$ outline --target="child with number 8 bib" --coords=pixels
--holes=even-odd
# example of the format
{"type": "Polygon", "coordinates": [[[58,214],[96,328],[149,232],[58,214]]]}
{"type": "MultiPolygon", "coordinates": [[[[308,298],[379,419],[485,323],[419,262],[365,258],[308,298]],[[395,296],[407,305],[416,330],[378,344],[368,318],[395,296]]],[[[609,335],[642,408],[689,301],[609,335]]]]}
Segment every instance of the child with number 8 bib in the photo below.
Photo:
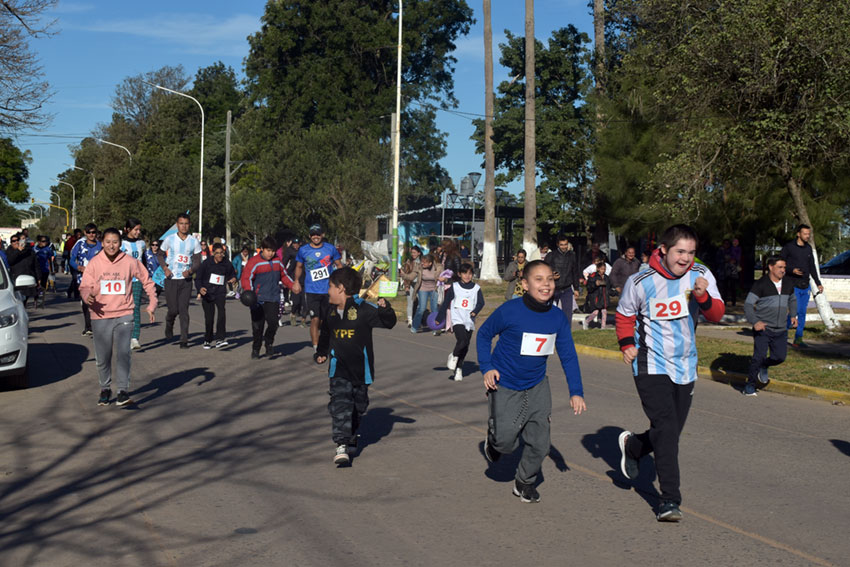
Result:
{"type": "Polygon", "coordinates": [[[464,262],[458,270],[459,280],[447,286],[443,302],[437,315],[437,325],[441,327],[449,312],[456,343],[453,352],[448,355],[447,367],[454,372],[453,380],[461,381],[463,377],[462,368],[464,360],[468,352],[471,339],[475,327],[474,319],[484,306],[485,302],[483,294],[479,285],[473,282],[473,266],[464,262]]]}
{"type": "Polygon", "coordinates": [[[110,401],[112,380],[111,365],[113,350],[116,350],[118,391],[116,403],[121,406],[131,403],[129,395],[131,349],[130,340],[133,328],[133,316],[134,302],[131,283],[135,277],[140,282],[149,299],[147,310],[151,324],[155,319],[154,314],[157,303],[154,285],[142,263],[121,251],[121,236],[117,228],[108,228],[103,232],[102,250],[90,260],[83,274],[79,289],[83,300],[90,309],[92,321],[96,362],[101,390],[98,405],[108,405],[110,401]]]}
{"type": "Polygon", "coordinates": [[[678,455],[679,441],[692,401],[697,372],[696,324],[700,311],[709,322],[718,322],[726,311],[714,277],[706,266],[694,263],[698,242],[696,232],[688,225],[676,225],[666,230],[660,240],[660,246],[651,256],[648,269],[630,276],[625,283],[616,313],[616,332],[624,361],[632,367],[635,385],[644,411],[650,422],[649,430],[638,434],[623,430],[619,437],[621,473],[630,480],[637,478],[639,459],[653,452],[661,497],[656,516],[658,521],[675,522],[682,520],[678,455]]]}
{"type": "Polygon", "coordinates": [[[553,270],[544,262],[536,259],[524,268],[521,283],[524,295],[501,304],[480,328],[477,344],[478,361],[483,374],[489,405],[488,429],[484,445],[485,458],[491,463],[516,449],[521,435],[524,445],[516,474],[513,494],[526,503],[539,502],[540,496],[535,486],[542,463],[550,449],[551,394],[546,373],[547,357],[557,349],[570,391],[570,405],[576,416],[586,410],[577,353],[571,336],[570,323],[563,311],[552,306],[555,284],[553,270]],[[491,354],[491,341],[497,334],[499,339],[491,354]]]}

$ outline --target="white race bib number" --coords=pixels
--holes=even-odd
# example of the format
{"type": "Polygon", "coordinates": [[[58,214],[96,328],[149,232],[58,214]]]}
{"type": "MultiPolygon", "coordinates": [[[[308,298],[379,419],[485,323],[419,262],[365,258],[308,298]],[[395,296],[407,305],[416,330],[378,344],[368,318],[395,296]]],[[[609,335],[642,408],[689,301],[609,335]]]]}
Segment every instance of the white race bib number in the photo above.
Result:
{"type": "Polygon", "coordinates": [[[323,267],[311,270],[310,271],[311,281],[315,282],[330,278],[329,277],[329,271],[327,267],[323,266],[323,267]]]}
{"type": "Polygon", "coordinates": [[[659,321],[662,320],[672,320],[682,318],[688,315],[686,295],[684,293],[667,299],[650,298],[650,319],[659,321]]]}
{"type": "Polygon", "coordinates": [[[554,353],[556,334],[545,334],[523,333],[520,354],[528,356],[546,356],[554,353]]]}
{"type": "Polygon", "coordinates": [[[472,310],[474,306],[472,301],[468,298],[464,298],[459,301],[457,306],[459,309],[466,310],[472,310]]]}
{"type": "Polygon", "coordinates": [[[186,265],[190,263],[190,261],[189,256],[181,254],[177,254],[179,255],[176,255],[176,262],[177,264],[186,265]]]}
{"type": "Polygon", "coordinates": [[[126,283],[122,280],[100,280],[100,295],[123,295],[126,290],[126,283]]]}
{"type": "Polygon", "coordinates": [[[213,284],[214,285],[223,285],[224,283],[224,276],[219,274],[211,274],[210,277],[209,283],[213,284]]]}

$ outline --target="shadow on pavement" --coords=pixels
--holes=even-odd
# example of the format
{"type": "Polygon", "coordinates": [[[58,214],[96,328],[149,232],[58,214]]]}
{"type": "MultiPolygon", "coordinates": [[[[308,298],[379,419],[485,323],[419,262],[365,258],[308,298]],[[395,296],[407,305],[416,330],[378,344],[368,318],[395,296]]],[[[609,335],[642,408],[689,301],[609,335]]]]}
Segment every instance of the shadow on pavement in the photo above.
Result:
{"type": "MultiPolygon", "coordinates": [[[[363,417],[359,427],[360,438],[358,444],[357,457],[367,447],[377,443],[382,439],[390,434],[396,423],[403,423],[408,424],[413,423],[417,420],[394,414],[395,409],[387,407],[369,408],[367,412],[363,417]]],[[[328,416],[328,422],[330,422],[330,416],[328,416]]]]}
{"type": "Polygon", "coordinates": [[[850,442],[842,440],[836,439],[831,439],[830,441],[836,449],[837,449],[846,456],[850,456],[850,442]]]}
{"type": "Polygon", "coordinates": [[[647,456],[640,460],[640,471],[638,477],[632,481],[627,480],[623,475],[620,469],[621,454],[619,448],[618,438],[623,429],[615,426],[606,426],[599,429],[596,433],[585,435],[582,439],[582,444],[592,457],[603,460],[610,469],[606,474],[610,477],[614,485],[625,490],[634,489],[653,509],[659,501],[659,495],[653,484],[656,477],[654,464],[654,460],[651,456],[647,456]]]}
{"type": "Polygon", "coordinates": [[[212,380],[216,375],[207,368],[199,367],[176,372],[157,378],[150,381],[144,386],[132,392],[135,404],[139,406],[158,398],[170,392],[199,377],[203,377],[203,381],[198,384],[199,386],[212,380]],[[143,398],[139,395],[148,393],[143,398]]]}
{"type": "Polygon", "coordinates": [[[39,387],[61,381],[81,372],[83,363],[87,360],[90,354],[89,348],[78,344],[70,343],[53,343],[47,344],[39,342],[30,342],[28,348],[29,380],[29,388],[39,387]]]}
{"type": "Polygon", "coordinates": [[[730,353],[721,353],[716,359],[712,361],[710,365],[713,375],[716,375],[715,371],[724,372],[736,372],[742,374],[747,374],[751,357],[749,356],[730,353]]]}

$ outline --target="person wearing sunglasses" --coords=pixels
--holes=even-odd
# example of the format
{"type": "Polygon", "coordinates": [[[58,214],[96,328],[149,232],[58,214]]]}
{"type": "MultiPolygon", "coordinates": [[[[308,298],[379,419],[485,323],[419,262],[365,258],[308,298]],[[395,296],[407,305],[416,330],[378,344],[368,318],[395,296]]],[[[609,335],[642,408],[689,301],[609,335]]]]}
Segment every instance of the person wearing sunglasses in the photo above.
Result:
{"type": "MultiPolygon", "coordinates": [[[[90,223],[85,226],[84,233],[85,238],[78,240],[75,244],[71,252],[70,259],[72,269],[76,271],[76,284],[78,288],[81,281],[86,267],[93,257],[102,250],[102,246],[101,242],[97,240],[97,225],[90,223]]],[[[92,336],[92,329],[91,318],[88,304],[83,299],[81,303],[84,320],[84,329],[81,334],[85,336],[92,336]]]]}

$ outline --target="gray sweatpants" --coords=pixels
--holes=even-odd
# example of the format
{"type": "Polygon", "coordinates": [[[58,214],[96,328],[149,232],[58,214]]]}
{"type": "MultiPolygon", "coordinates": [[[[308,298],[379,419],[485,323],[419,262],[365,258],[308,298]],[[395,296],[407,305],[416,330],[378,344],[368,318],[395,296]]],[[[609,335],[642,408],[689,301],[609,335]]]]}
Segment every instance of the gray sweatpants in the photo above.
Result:
{"type": "Polygon", "coordinates": [[[542,464],[550,449],[550,431],[551,395],[547,377],[535,386],[527,390],[517,391],[502,387],[497,390],[488,392],[489,415],[488,426],[489,441],[492,447],[501,453],[510,454],[517,448],[521,435],[524,446],[515,479],[524,484],[534,484],[542,464]]]}
{"type": "Polygon", "coordinates": [[[131,314],[119,318],[93,319],[92,324],[96,363],[101,390],[111,388],[112,379],[111,364],[112,360],[113,346],[116,346],[116,367],[118,391],[128,391],[130,383],[131,356],[130,343],[133,327],[133,315],[131,314]]]}

